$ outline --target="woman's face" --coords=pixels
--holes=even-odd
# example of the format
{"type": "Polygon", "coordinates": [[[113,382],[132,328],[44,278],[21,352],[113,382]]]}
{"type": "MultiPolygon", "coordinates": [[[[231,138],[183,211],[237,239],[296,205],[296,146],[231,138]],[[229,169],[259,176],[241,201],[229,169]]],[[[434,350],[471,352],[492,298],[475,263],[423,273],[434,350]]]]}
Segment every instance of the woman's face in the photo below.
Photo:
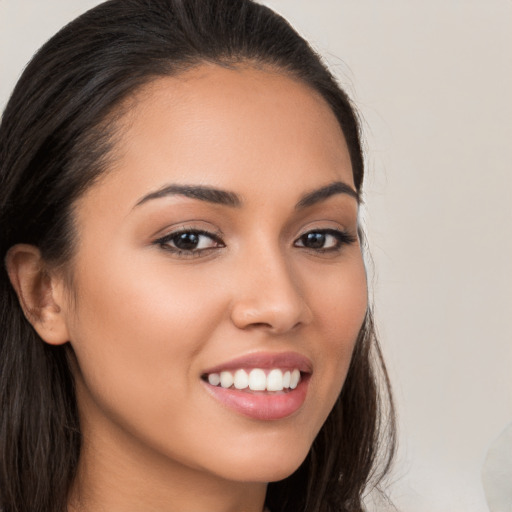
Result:
{"type": "Polygon", "coordinates": [[[70,341],[78,360],[77,391],[86,448],[103,443],[102,458],[136,455],[169,467],[237,481],[264,482],[285,478],[301,464],[341,390],[367,306],[365,271],[357,235],[357,208],[349,154],[340,128],[327,103],[307,87],[283,75],[247,67],[231,69],[206,64],[176,78],[159,78],[138,94],[123,122],[112,168],[77,201],[75,211],[78,246],[71,265],[73,276],[65,317],[70,341]]]}

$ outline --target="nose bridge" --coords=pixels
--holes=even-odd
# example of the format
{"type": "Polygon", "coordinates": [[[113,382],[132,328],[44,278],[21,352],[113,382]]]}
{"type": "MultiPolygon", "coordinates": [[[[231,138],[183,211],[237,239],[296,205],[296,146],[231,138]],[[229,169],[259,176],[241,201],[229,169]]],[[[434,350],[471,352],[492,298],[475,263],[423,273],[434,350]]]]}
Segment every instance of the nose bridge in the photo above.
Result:
{"type": "Polygon", "coordinates": [[[238,272],[240,279],[235,295],[232,316],[234,323],[241,328],[246,328],[250,326],[263,326],[277,333],[285,332],[302,323],[308,323],[310,316],[310,312],[305,300],[300,281],[294,271],[290,261],[278,243],[269,243],[268,239],[257,244],[240,256],[238,272]]]}

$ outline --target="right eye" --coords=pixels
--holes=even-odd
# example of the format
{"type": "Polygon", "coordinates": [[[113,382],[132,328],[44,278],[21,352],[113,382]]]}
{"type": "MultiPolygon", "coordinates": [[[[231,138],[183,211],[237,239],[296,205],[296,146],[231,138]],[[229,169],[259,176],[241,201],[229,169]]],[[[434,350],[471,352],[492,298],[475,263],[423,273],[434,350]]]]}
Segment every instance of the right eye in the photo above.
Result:
{"type": "Polygon", "coordinates": [[[167,234],[154,242],[165,249],[182,256],[198,256],[204,251],[211,249],[225,247],[221,239],[215,234],[200,230],[187,229],[189,230],[182,230],[167,234]]]}

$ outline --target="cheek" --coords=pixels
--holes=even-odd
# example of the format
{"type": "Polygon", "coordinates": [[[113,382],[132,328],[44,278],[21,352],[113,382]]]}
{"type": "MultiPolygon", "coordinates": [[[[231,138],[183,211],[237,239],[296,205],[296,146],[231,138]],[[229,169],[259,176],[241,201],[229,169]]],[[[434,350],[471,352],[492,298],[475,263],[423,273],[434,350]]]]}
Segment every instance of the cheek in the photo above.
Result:
{"type": "Polygon", "coordinates": [[[347,344],[359,330],[364,318],[367,308],[368,301],[366,279],[363,267],[355,269],[348,274],[343,276],[338,280],[334,280],[326,286],[326,293],[318,296],[318,316],[324,327],[326,338],[333,340],[334,344],[343,345],[347,344]]]}
{"type": "Polygon", "coordinates": [[[315,348],[317,353],[316,358],[321,363],[318,367],[318,371],[313,376],[316,385],[311,388],[318,390],[318,396],[329,397],[321,402],[322,411],[320,425],[325,420],[341,390],[347,374],[355,344],[366,314],[368,301],[366,274],[361,255],[356,254],[349,264],[345,265],[341,272],[322,280],[322,291],[318,290],[311,295],[311,302],[315,311],[315,321],[318,338],[315,348]]]}
{"type": "Polygon", "coordinates": [[[327,269],[325,277],[317,272],[314,279],[310,276],[308,287],[311,305],[314,309],[315,318],[321,328],[323,338],[331,349],[344,357],[346,350],[351,351],[365,316],[368,303],[367,283],[364,265],[361,252],[354,250],[347,258],[336,272],[327,269]]]}
{"type": "Polygon", "coordinates": [[[158,451],[192,466],[205,458],[212,459],[210,433],[204,429],[201,413],[205,400],[199,392],[197,356],[208,343],[215,326],[225,313],[226,306],[215,292],[219,284],[183,269],[170,273],[168,262],[142,265],[142,260],[105,257],[105,261],[116,261],[115,265],[84,266],[76,281],[80,284],[70,341],[77,356],[79,368],[77,383],[78,398],[83,424],[88,431],[109,432],[112,426],[141,440],[158,451]]]}
{"type": "Polygon", "coordinates": [[[70,329],[72,345],[77,356],[83,378],[98,400],[129,400],[136,404],[152,396],[154,400],[167,399],[171,388],[183,397],[190,392],[189,385],[192,381],[194,355],[202,349],[224,309],[215,298],[214,290],[208,287],[208,282],[199,276],[193,280],[191,273],[181,272],[170,273],[167,265],[143,265],[135,259],[105,257],[104,261],[116,261],[115,265],[82,266],[76,280],[79,284],[76,309],[70,329]]]}

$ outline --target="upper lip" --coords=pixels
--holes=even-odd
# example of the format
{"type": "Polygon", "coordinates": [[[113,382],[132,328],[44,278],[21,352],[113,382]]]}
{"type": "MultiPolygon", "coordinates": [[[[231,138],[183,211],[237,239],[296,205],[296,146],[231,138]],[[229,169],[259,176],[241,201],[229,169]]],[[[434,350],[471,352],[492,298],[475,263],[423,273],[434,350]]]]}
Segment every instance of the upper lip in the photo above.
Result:
{"type": "Polygon", "coordinates": [[[271,369],[275,368],[284,369],[297,369],[302,372],[307,373],[312,373],[312,363],[310,359],[302,355],[295,352],[283,352],[277,353],[261,352],[257,352],[238,357],[226,362],[214,366],[205,370],[202,374],[218,373],[222,371],[228,371],[243,368],[252,368],[271,369]]]}

